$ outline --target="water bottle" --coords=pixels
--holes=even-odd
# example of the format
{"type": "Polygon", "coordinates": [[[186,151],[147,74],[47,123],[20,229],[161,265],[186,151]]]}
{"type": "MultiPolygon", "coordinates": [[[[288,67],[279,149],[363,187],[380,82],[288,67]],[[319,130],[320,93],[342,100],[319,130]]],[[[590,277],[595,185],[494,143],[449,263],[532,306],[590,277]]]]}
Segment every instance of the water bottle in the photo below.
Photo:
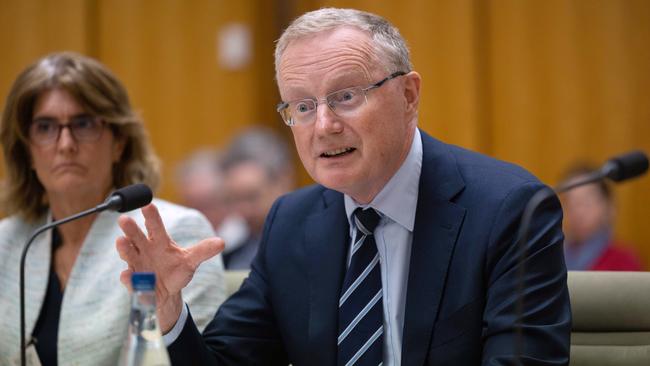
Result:
{"type": "Polygon", "coordinates": [[[167,350],[164,344],[156,315],[155,274],[147,272],[137,272],[132,274],[132,286],[133,290],[129,320],[128,334],[121,352],[119,363],[120,366],[164,366],[171,365],[167,350]]]}

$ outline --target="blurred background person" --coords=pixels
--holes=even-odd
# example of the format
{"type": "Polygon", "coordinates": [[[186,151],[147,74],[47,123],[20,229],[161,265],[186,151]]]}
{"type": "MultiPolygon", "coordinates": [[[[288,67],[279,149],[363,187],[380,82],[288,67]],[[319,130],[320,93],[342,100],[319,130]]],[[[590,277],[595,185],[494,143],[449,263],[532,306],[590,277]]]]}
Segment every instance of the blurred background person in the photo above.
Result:
{"type": "MultiPolygon", "coordinates": [[[[2,211],[10,216],[0,222],[0,365],[18,364],[20,352],[19,307],[19,266],[21,251],[30,234],[39,226],[101,204],[112,190],[141,181],[155,189],[159,180],[159,165],[142,122],[132,109],[125,88],[106,67],[94,60],[77,54],[64,52],[47,55],[25,69],[14,82],[7,97],[0,127],[0,140],[3,148],[5,176],[1,192],[2,211]]],[[[71,222],[40,235],[32,245],[26,261],[26,335],[29,347],[28,354],[37,355],[43,365],[115,365],[126,333],[130,308],[129,295],[119,281],[119,274],[126,266],[114,250],[119,231],[117,224],[118,213],[106,211],[71,222]]],[[[224,300],[221,257],[216,257],[200,268],[186,294],[193,312],[204,327],[214,312],[214,304],[224,300]]],[[[184,246],[214,234],[210,224],[200,213],[160,200],[155,200],[173,240],[184,246]]],[[[140,213],[135,211],[128,214],[139,222],[143,221],[140,213]]]]}
{"type": "Polygon", "coordinates": [[[249,236],[248,228],[244,219],[236,213],[231,212],[227,206],[224,182],[224,175],[219,152],[217,150],[204,148],[195,151],[176,166],[175,178],[176,190],[180,197],[180,204],[196,209],[206,216],[214,228],[216,235],[224,239],[226,246],[224,253],[228,253],[240,247],[249,236]]]}
{"type": "Polygon", "coordinates": [[[223,256],[226,269],[248,269],[257,251],[262,234],[265,219],[275,199],[293,189],[295,177],[292,157],[286,140],[270,129],[265,127],[257,126],[246,130],[234,138],[225,154],[223,163],[226,198],[230,210],[245,220],[249,230],[249,234],[246,240],[238,247],[229,247],[228,241],[223,256]]]}
{"type": "Polygon", "coordinates": [[[221,172],[218,151],[209,149],[201,149],[192,153],[177,166],[175,174],[176,189],[180,197],[180,203],[188,207],[194,208],[203,213],[215,229],[219,227],[227,214],[223,201],[222,183],[223,177],[221,172]]]}
{"type": "MultiPolygon", "coordinates": [[[[566,236],[565,241],[565,258],[568,270],[606,270],[639,271],[643,270],[642,264],[636,253],[624,244],[614,239],[614,229],[616,217],[616,209],[612,189],[606,181],[600,181],[575,188],[561,195],[565,218],[564,232],[566,236]]],[[[565,181],[574,181],[594,171],[597,167],[582,163],[571,167],[565,174],[565,181]]]]}

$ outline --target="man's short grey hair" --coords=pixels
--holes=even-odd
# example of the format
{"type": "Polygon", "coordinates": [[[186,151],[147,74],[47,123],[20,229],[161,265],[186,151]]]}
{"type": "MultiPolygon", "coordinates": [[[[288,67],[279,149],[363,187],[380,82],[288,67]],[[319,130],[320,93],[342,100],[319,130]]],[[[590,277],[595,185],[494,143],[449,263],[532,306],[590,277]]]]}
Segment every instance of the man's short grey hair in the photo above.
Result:
{"type": "Polygon", "coordinates": [[[317,10],[306,13],[293,21],[285,30],[277,42],[275,52],[275,59],[276,79],[279,79],[279,66],[282,55],[291,42],[304,37],[346,26],[354,27],[366,32],[372,37],[377,57],[389,73],[398,71],[411,72],[412,66],[408,48],[404,39],[396,27],[380,16],[370,13],[353,9],[327,8],[317,10]]]}

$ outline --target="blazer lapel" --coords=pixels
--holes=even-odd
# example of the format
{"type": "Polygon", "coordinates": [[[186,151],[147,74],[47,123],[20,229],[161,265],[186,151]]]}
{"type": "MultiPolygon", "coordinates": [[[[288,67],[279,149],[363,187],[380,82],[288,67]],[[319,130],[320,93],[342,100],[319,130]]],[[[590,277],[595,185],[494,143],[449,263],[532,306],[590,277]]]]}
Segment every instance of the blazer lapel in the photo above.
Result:
{"type": "Polygon", "coordinates": [[[310,287],[309,340],[309,348],[308,352],[314,355],[313,365],[336,365],[336,358],[338,327],[338,300],[345,269],[346,250],[349,240],[349,226],[345,211],[342,194],[327,189],[323,194],[325,202],[325,208],[307,218],[305,228],[305,246],[309,264],[310,287]]]}
{"type": "Polygon", "coordinates": [[[456,241],[466,210],[450,201],[465,186],[456,168],[454,157],[448,153],[443,144],[422,133],[423,145],[423,160],[409,272],[403,337],[402,342],[402,365],[423,365],[431,340],[434,325],[443,293],[448,269],[456,241]]]}

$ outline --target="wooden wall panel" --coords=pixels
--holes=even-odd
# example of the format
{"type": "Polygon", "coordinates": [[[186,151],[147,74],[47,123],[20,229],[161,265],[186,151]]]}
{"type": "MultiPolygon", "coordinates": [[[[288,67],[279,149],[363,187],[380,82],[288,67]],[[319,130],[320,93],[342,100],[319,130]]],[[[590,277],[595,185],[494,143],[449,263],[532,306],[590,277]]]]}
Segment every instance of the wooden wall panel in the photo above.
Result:
{"type": "MultiPolygon", "coordinates": [[[[416,70],[424,76],[419,126],[441,139],[520,164],[553,185],[566,165],[580,157],[599,163],[609,156],[637,147],[650,152],[650,2],[643,0],[529,0],[412,0],[400,2],[389,0],[251,0],[232,2],[221,0],[57,0],[0,0],[0,47],[5,50],[0,67],[0,92],[4,97],[17,72],[40,55],[56,50],[70,49],[92,55],[112,68],[127,86],[137,109],[143,114],[154,143],[165,164],[165,181],[169,181],[174,163],[196,147],[224,143],[239,129],[252,123],[268,124],[290,137],[273,108],[278,98],[273,72],[273,44],[283,26],[300,13],[323,6],[354,7],[378,13],[394,23],[409,42],[416,70]],[[233,21],[248,26],[253,36],[253,56],[250,64],[238,70],[223,69],[217,61],[217,33],[233,21]]],[[[620,215],[616,233],[636,245],[650,267],[650,232],[646,223],[650,213],[650,178],[646,177],[617,188],[620,215]]],[[[162,197],[174,199],[175,195],[168,182],[159,193],[162,197]]],[[[302,183],[310,182],[303,170],[302,183]]]]}
{"type": "MultiPolygon", "coordinates": [[[[490,79],[489,90],[492,100],[491,128],[494,141],[492,154],[500,158],[516,162],[526,167],[550,184],[556,183],[564,169],[576,160],[589,160],[597,164],[616,154],[637,148],[650,152],[650,106],[647,102],[650,91],[650,54],[647,46],[650,42],[650,3],[642,1],[525,1],[493,1],[488,9],[490,22],[487,32],[491,45],[488,56],[490,79]]],[[[650,234],[647,223],[650,212],[650,179],[646,177],[616,187],[619,206],[617,233],[619,237],[634,244],[644,257],[646,265],[650,265],[650,234]]]]}
{"type": "MultiPolygon", "coordinates": [[[[275,33],[273,21],[259,21],[259,15],[266,9],[253,1],[236,2],[207,0],[185,1],[107,1],[98,2],[98,56],[120,75],[129,89],[134,103],[140,110],[145,120],[156,148],[164,163],[164,182],[170,182],[173,177],[173,166],[197,147],[225,144],[233,134],[244,126],[255,123],[270,124],[277,123],[276,128],[282,128],[272,108],[267,105],[275,90],[272,71],[267,64],[273,59],[261,54],[257,48],[263,46],[266,53],[275,33]],[[251,33],[251,61],[237,69],[224,68],[218,61],[218,37],[224,28],[233,24],[243,25],[251,33]]],[[[160,196],[174,199],[175,195],[171,184],[164,183],[160,196]]]]}
{"type": "MultiPolygon", "coordinates": [[[[27,0],[21,1],[1,0],[0,5],[0,48],[3,54],[0,60],[0,110],[4,110],[5,99],[12,84],[19,72],[38,58],[48,53],[60,50],[72,50],[84,53],[88,44],[85,30],[87,18],[87,7],[83,0],[27,0]]],[[[0,177],[4,167],[0,163],[0,177]]]]}
{"type": "MultiPolygon", "coordinates": [[[[409,1],[405,2],[361,0],[313,1],[312,10],[321,6],[352,7],[381,14],[395,24],[409,42],[415,67],[423,77],[419,125],[441,139],[520,164],[551,185],[556,183],[562,171],[576,159],[587,159],[600,163],[610,156],[636,147],[650,153],[650,67],[650,2],[639,0],[618,1],[514,0],[409,1]]],[[[619,204],[618,236],[636,245],[650,267],[650,231],[646,222],[650,214],[650,178],[645,177],[616,188],[619,204]]]]}
{"type": "Polygon", "coordinates": [[[272,50],[279,31],[278,19],[273,2],[253,0],[235,2],[207,0],[184,1],[180,0],[114,0],[1,0],[0,5],[0,48],[10,51],[3,58],[0,73],[0,93],[5,97],[10,84],[20,70],[37,58],[52,51],[73,50],[96,58],[110,67],[128,88],[134,106],[143,116],[155,147],[163,162],[163,186],[157,195],[174,200],[175,193],[170,182],[176,162],[195,149],[206,145],[215,146],[225,143],[239,130],[253,123],[266,124],[287,133],[274,107],[278,100],[273,74],[272,50]],[[237,69],[224,68],[218,61],[218,35],[227,25],[240,24],[250,31],[251,57],[248,63],[237,69]]]}

